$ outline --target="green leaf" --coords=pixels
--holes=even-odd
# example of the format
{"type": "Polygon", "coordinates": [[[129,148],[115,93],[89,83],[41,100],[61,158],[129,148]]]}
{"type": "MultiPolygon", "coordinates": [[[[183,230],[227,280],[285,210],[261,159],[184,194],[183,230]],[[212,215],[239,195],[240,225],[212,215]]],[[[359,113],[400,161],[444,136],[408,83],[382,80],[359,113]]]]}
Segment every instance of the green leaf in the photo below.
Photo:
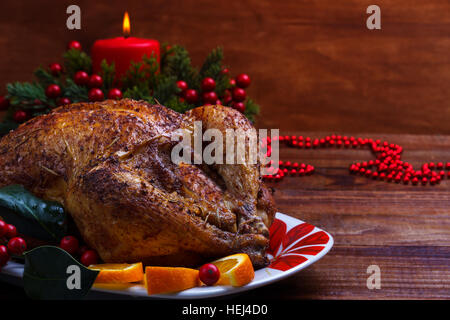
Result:
{"type": "Polygon", "coordinates": [[[25,265],[23,277],[24,288],[27,295],[34,299],[57,300],[81,299],[88,293],[94,282],[99,272],[87,268],[74,259],[73,257],[61,248],[53,246],[41,246],[25,253],[25,265]],[[76,285],[77,275],[79,280],[79,289],[76,285]]]}
{"type": "Polygon", "coordinates": [[[36,197],[20,185],[10,185],[0,189],[0,215],[9,223],[15,225],[19,232],[38,239],[47,240],[54,240],[58,241],[66,234],[67,228],[67,216],[62,206],[56,202],[43,200],[36,197]]]}

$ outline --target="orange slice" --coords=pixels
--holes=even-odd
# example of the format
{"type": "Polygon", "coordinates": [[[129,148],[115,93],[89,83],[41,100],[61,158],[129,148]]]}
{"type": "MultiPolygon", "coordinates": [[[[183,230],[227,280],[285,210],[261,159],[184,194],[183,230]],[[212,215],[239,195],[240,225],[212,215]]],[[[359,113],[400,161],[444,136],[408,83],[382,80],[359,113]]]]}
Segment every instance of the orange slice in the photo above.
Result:
{"type": "Polygon", "coordinates": [[[223,285],[242,286],[252,281],[254,277],[254,271],[252,263],[250,259],[247,254],[241,253],[240,254],[236,254],[225,257],[212,262],[213,264],[217,266],[220,271],[220,277],[216,285],[223,285]]]}
{"type": "Polygon", "coordinates": [[[142,263],[136,263],[132,264],[102,264],[90,265],[89,269],[100,271],[94,283],[124,283],[137,282],[142,280],[144,276],[143,273],[143,267],[142,263]]]}
{"type": "Polygon", "coordinates": [[[145,268],[145,279],[148,295],[163,293],[168,293],[180,291],[195,287],[199,285],[199,276],[198,278],[199,271],[194,269],[178,267],[151,267],[149,266],[145,268]]]}

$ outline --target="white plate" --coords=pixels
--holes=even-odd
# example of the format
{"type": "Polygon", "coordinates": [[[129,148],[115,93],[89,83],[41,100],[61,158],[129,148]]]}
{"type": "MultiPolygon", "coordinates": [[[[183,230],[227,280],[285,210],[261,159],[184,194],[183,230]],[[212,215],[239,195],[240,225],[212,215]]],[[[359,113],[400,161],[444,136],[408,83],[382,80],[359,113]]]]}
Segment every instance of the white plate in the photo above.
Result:
{"type": "MultiPolygon", "coordinates": [[[[106,285],[94,285],[91,291],[96,292],[116,294],[124,296],[128,296],[163,299],[195,299],[208,298],[229,295],[261,287],[283,279],[290,276],[314,263],[324,256],[333,247],[333,239],[331,235],[325,231],[311,225],[300,220],[278,212],[270,229],[270,246],[268,250],[268,254],[270,261],[270,266],[255,271],[255,277],[253,281],[246,285],[241,287],[223,286],[210,286],[198,287],[171,294],[163,294],[148,296],[146,289],[143,285],[124,285],[121,289],[116,285],[112,286],[106,285]]],[[[2,278],[9,282],[18,283],[23,274],[24,265],[10,260],[1,270],[2,278]]]]}

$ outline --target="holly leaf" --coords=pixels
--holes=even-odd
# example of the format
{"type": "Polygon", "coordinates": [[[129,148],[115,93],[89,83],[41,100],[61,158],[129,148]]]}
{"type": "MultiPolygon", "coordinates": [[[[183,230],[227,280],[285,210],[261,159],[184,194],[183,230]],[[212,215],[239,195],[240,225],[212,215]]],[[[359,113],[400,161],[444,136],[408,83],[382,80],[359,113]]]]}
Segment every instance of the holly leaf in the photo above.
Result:
{"type": "Polygon", "coordinates": [[[25,253],[25,266],[23,276],[24,290],[29,297],[34,299],[55,300],[68,300],[81,299],[88,293],[94,282],[99,272],[87,268],[81,264],[65,251],[59,247],[51,246],[41,246],[25,253]]]}
{"type": "Polygon", "coordinates": [[[55,240],[59,241],[66,233],[67,229],[67,216],[63,208],[59,203],[51,201],[46,201],[38,198],[29,192],[21,185],[10,185],[0,189],[0,208],[1,216],[9,223],[15,225],[19,233],[38,239],[45,240],[55,240]]]}

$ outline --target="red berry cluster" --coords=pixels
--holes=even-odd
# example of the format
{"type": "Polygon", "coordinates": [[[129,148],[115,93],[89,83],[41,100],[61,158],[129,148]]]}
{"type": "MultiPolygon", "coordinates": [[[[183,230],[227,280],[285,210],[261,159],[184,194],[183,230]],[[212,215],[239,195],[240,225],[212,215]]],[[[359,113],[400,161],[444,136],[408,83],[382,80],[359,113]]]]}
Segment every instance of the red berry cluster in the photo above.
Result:
{"type": "MultiPolygon", "coordinates": [[[[200,101],[205,105],[217,104],[218,105],[228,105],[243,113],[245,110],[244,100],[246,99],[246,93],[244,89],[250,85],[250,77],[246,74],[240,74],[235,79],[231,79],[230,82],[231,89],[226,89],[222,97],[219,98],[217,94],[214,90],[216,89],[216,82],[213,78],[209,77],[204,78],[201,83],[201,95],[194,89],[190,89],[185,81],[181,80],[177,81],[177,86],[180,90],[180,100],[194,105],[200,101]]],[[[221,74],[228,74],[229,70],[224,67],[221,74]]]]}
{"type": "MultiPolygon", "coordinates": [[[[104,100],[104,94],[101,88],[103,85],[103,80],[101,76],[96,74],[89,75],[84,71],[77,71],[74,76],[74,81],[77,85],[82,86],[86,86],[90,89],[88,93],[88,97],[90,101],[100,101],[104,100]]],[[[107,95],[109,99],[122,99],[122,93],[120,89],[116,88],[109,89],[108,95],[107,95]]]]}
{"type": "MultiPolygon", "coordinates": [[[[101,88],[103,84],[103,80],[102,77],[96,74],[89,75],[84,71],[77,71],[74,76],[73,79],[76,84],[82,86],[86,86],[90,89],[88,93],[88,97],[90,101],[100,101],[104,100],[104,94],[101,88]]],[[[45,94],[48,99],[55,99],[56,105],[60,106],[70,104],[71,102],[69,98],[62,96],[62,92],[61,88],[58,84],[54,83],[48,85],[45,90],[45,94]]],[[[58,77],[64,73],[62,65],[58,63],[51,63],[48,68],[48,70],[53,76],[58,77]]],[[[25,110],[18,110],[13,114],[13,118],[16,122],[21,123],[27,120],[29,116],[25,110]]],[[[107,95],[109,99],[122,99],[122,93],[120,89],[116,88],[111,88],[107,95]]],[[[0,110],[6,110],[9,106],[9,100],[3,97],[0,97],[0,110]]],[[[77,41],[71,41],[68,45],[68,49],[81,50],[81,44],[77,41]]],[[[35,106],[43,103],[40,101],[34,101],[35,106]]]]}
{"type": "Polygon", "coordinates": [[[244,102],[247,96],[245,89],[249,86],[251,82],[250,77],[246,74],[238,74],[235,78],[230,80],[231,92],[230,90],[225,94],[227,97],[227,104],[228,104],[235,109],[243,113],[245,112],[245,104],[244,102]]]}
{"type": "Polygon", "coordinates": [[[88,248],[87,246],[83,245],[80,246],[79,242],[77,238],[73,236],[66,236],[61,239],[60,244],[60,248],[61,248],[73,256],[77,256],[80,258],[80,262],[84,265],[87,266],[98,263],[99,259],[98,255],[96,251],[88,248]]]}
{"type": "Polygon", "coordinates": [[[17,231],[15,225],[5,223],[3,220],[0,220],[0,238],[2,243],[4,243],[0,245],[0,268],[4,266],[9,260],[11,255],[20,255],[26,250],[27,246],[25,240],[22,238],[17,236],[17,231]]]}
{"type": "MultiPolygon", "coordinates": [[[[411,164],[402,160],[401,155],[404,149],[399,145],[379,140],[358,138],[338,135],[335,134],[322,138],[313,139],[309,137],[297,136],[282,136],[274,137],[272,141],[269,137],[263,142],[263,146],[267,146],[267,156],[270,156],[271,150],[271,144],[273,140],[277,140],[281,143],[293,148],[327,148],[331,147],[344,148],[358,148],[369,147],[377,159],[351,164],[349,168],[350,173],[363,175],[369,178],[391,182],[408,184],[410,181],[414,186],[420,183],[423,185],[429,184],[433,185],[437,184],[446,177],[450,178],[450,162],[446,163],[440,162],[436,163],[432,162],[423,164],[420,170],[415,170],[411,164]]],[[[301,176],[313,173],[314,167],[310,165],[279,161],[279,170],[272,167],[273,163],[269,162],[269,174],[264,176],[263,178],[270,181],[280,181],[285,175],[296,175],[301,176]]]]}

